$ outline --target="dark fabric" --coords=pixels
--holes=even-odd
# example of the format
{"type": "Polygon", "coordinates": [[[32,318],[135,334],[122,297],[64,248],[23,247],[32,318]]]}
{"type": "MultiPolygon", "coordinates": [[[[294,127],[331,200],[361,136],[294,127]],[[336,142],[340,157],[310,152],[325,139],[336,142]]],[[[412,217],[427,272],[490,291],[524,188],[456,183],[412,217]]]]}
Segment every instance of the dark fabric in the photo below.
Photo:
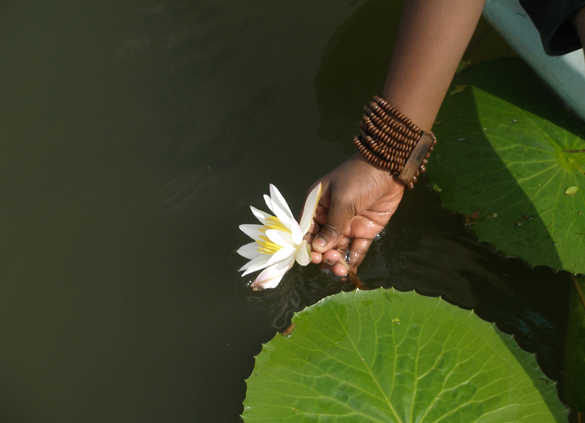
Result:
{"type": "Polygon", "coordinates": [[[554,56],[562,55],[578,49],[582,47],[576,30],[571,21],[571,16],[578,10],[585,5],[585,0],[520,0],[520,3],[527,13],[540,33],[541,38],[545,52],[549,55],[554,56]]]}

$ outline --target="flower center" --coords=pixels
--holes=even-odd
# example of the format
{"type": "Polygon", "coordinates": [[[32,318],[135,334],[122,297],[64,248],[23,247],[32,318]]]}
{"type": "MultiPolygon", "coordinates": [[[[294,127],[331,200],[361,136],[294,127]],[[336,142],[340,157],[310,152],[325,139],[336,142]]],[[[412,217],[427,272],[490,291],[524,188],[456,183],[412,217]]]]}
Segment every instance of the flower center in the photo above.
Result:
{"type": "MultiPolygon", "coordinates": [[[[283,248],[279,245],[273,242],[266,236],[260,236],[260,240],[255,241],[259,244],[258,248],[258,252],[264,254],[271,255],[283,248]]],[[[268,229],[272,229],[279,230],[285,232],[292,233],[277,217],[272,216],[267,219],[268,223],[263,226],[260,231],[265,233],[268,229]]]]}
{"type": "Polygon", "coordinates": [[[280,231],[291,233],[291,232],[278,218],[274,216],[271,216],[267,219],[271,224],[263,226],[263,229],[269,229],[282,230],[280,231]]]}
{"type": "Polygon", "coordinates": [[[269,238],[265,236],[260,236],[260,240],[255,241],[259,244],[258,248],[258,252],[265,254],[271,255],[275,253],[282,248],[282,247],[269,240],[269,238]]]}

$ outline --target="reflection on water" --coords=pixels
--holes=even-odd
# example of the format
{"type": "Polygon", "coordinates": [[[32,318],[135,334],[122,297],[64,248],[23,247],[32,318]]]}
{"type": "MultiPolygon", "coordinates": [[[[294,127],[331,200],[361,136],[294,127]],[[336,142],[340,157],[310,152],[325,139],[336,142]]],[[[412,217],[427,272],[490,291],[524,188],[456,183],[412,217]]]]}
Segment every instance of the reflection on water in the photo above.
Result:
{"type": "MultiPolygon", "coordinates": [[[[368,23],[363,7],[378,20],[376,7],[383,7],[390,23],[396,19],[381,1],[238,2],[125,0],[116,2],[83,2],[68,0],[2,3],[0,10],[1,81],[0,86],[0,322],[0,421],[28,422],[239,421],[247,376],[262,345],[301,308],[345,286],[313,267],[294,270],[278,290],[258,294],[247,291],[236,270],[242,263],[232,252],[246,240],[236,226],[250,220],[249,203],[262,208],[261,196],[271,182],[281,189],[295,211],[300,209],[307,187],[344,158],[345,135],[320,141],[320,112],[314,85],[316,77],[343,37],[336,29],[348,22],[368,23]]],[[[408,199],[362,267],[363,277],[371,286],[394,284],[405,290],[411,287],[480,309],[488,292],[502,300],[485,306],[485,318],[500,321],[516,309],[508,325],[538,332],[548,323],[559,329],[558,321],[525,287],[555,283],[562,297],[563,278],[501,259],[463,234],[458,219],[443,212],[422,188],[408,199]],[[436,207],[418,207],[416,201],[433,201],[436,207]]],[[[347,110],[358,110],[356,118],[327,115],[349,134],[347,119],[357,123],[361,107],[352,102],[347,110]]],[[[380,63],[389,60],[380,47],[380,63]]]]}

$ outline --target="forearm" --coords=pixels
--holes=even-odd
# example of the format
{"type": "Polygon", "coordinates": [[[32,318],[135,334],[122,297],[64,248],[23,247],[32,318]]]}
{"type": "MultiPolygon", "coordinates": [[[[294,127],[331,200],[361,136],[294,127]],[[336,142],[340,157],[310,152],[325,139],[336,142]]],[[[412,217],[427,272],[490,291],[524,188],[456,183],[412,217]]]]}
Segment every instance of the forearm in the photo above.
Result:
{"type": "Polygon", "coordinates": [[[458,65],[476,27],[482,12],[485,0],[406,0],[386,81],[381,95],[423,130],[430,131],[439,109],[449,87],[458,65]]]}

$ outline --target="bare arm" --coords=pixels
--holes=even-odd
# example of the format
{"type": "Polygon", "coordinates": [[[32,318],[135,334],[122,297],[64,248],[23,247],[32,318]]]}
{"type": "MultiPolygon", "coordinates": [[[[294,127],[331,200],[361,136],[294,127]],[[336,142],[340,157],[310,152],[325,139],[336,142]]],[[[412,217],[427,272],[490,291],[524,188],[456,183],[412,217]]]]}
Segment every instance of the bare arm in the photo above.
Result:
{"type": "MultiPolygon", "coordinates": [[[[426,131],[430,130],[459,63],[475,29],[483,8],[484,0],[406,0],[386,81],[381,95],[422,129],[426,131]]],[[[348,271],[336,261],[350,248],[350,264],[354,269],[361,263],[372,241],[388,222],[401,200],[405,186],[386,171],[376,168],[357,153],[347,161],[315,183],[322,183],[324,190],[309,236],[312,241],[314,263],[321,263],[323,268],[331,268],[336,275],[344,276],[348,271]]]]}
{"type": "Polygon", "coordinates": [[[485,0],[406,0],[400,23],[399,29],[385,84],[381,95],[401,111],[423,130],[430,131],[432,125],[458,66],[476,27],[484,6],[485,0]]]}

